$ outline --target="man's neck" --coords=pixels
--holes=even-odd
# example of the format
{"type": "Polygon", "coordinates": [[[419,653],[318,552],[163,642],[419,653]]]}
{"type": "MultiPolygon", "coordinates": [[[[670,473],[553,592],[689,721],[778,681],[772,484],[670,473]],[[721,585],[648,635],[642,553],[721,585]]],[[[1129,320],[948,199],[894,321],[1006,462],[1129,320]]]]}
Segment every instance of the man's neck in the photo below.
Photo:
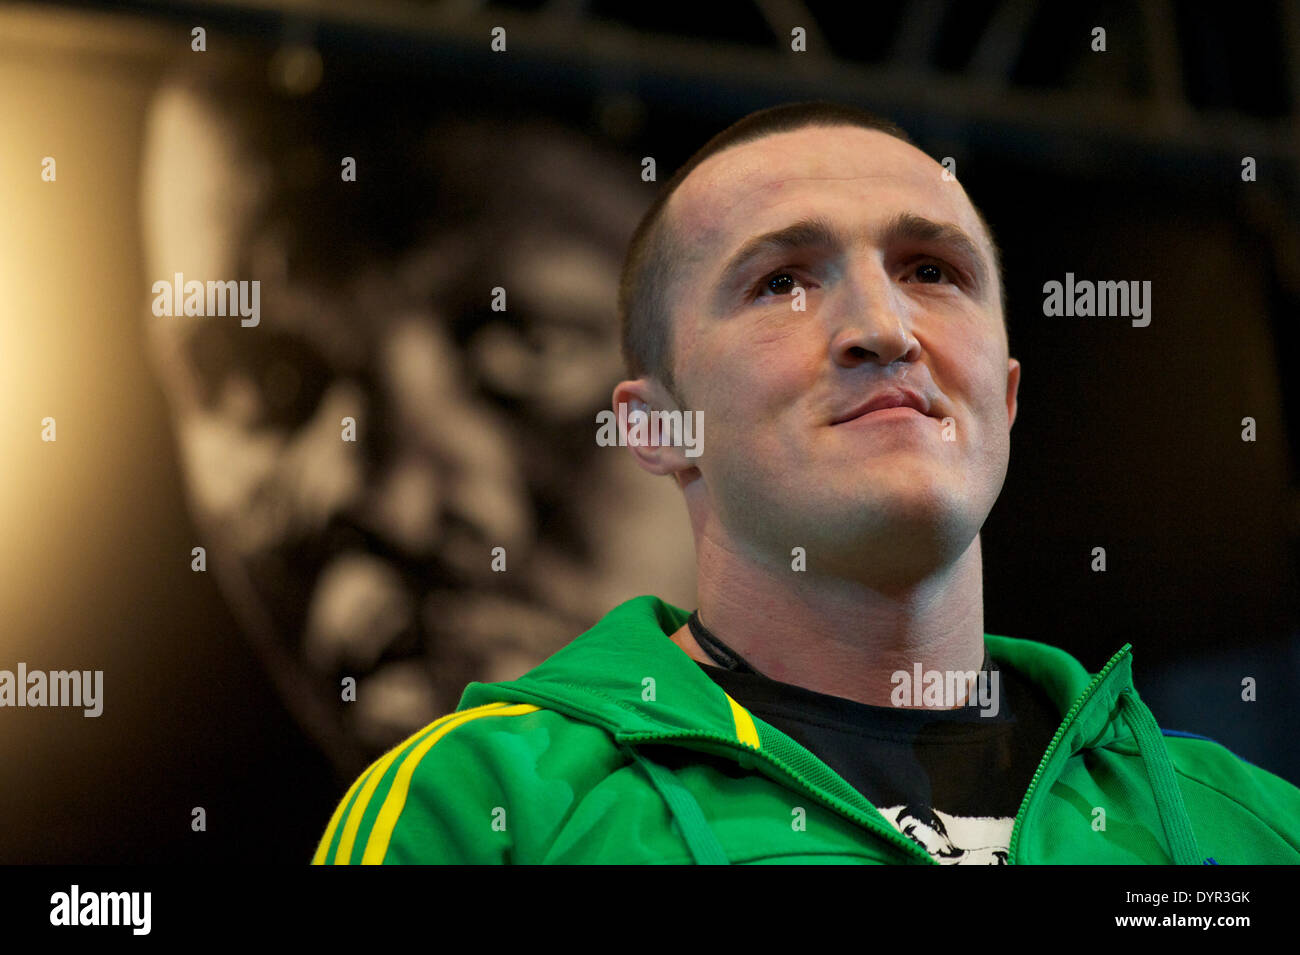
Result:
{"type": "MultiPolygon", "coordinates": [[[[978,535],[960,558],[937,573],[886,594],[857,581],[806,576],[806,572],[771,572],[739,558],[734,550],[701,544],[698,591],[700,618],[708,630],[770,679],[871,705],[889,706],[896,683],[890,676],[902,670],[911,677],[917,663],[923,671],[964,672],[980,670],[984,657],[981,556],[978,535]]],[[[696,661],[715,665],[684,626],[671,638],[696,661]]]]}

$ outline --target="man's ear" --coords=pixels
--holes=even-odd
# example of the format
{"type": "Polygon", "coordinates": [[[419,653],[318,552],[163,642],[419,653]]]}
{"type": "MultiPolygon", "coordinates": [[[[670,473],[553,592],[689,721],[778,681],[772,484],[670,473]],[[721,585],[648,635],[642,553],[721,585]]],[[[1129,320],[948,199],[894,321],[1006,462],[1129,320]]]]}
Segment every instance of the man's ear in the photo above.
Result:
{"type": "Polygon", "coordinates": [[[1013,358],[1009,358],[1008,367],[1007,390],[1006,397],[1008,417],[1008,430],[1012,427],[1016,417],[1018,406],[1018,391],[1021,367],[1019,361],[1013,358]]]}
{"type": "Polygon", "coordinates": [[[675,401],[665,388],[653,378],[643,377],[638,379],[622,381],[612,391],[612,405],[620,443],[627,447],[641,468],[659,476],[675,474],[695,467],[694,459],[686,455],[686,448],[660,443],[659,429],[653,426],[655,412],[679,411],[675,401]]]}

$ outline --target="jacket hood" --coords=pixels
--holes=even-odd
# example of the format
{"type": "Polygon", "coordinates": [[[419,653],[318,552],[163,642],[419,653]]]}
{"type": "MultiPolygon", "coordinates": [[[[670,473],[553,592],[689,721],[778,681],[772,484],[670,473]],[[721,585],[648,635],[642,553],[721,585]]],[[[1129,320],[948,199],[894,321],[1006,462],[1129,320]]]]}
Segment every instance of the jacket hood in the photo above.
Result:
{"type": "Polygon", "coordinates": [[[517,680],[490,684],[472,683],[467,686],[458,710],[506,698],[554,708],[603,727],[615,734],[669,731],[731,733],[733,720],[725,692],[697,668],[697,663],[667,638],[686,623],[689,613],[652,596],[640,596],[618,606],[588,630],[517,680]],[[672,685],[679,697],[671,707],[656,701],[658,687],[672,685]]]}
{"type": "MultiPolygon", "coordinates": [[[[527,673],[513,681],[469,684],[457,709],[462,710],[505,698],[555,708],[619,734],[665,730],[731,733],[734,716],[725,691],[701,672],[695,661],[667,638],[686,623],[689,612],[650,595],[636,597],[616,607],[595,625],[527,673]],[[687,693],[668,707],[646,692],[648,678],[658,685],[673,685],[677,694],[687,693]]],[[[991,657],[999,663],[1012,666],[1042,688],[1064,716],[1093,678],[1074,657],[1059,648],[1032,641],[985,634],[985,641],[991,657]]],[[[1116,663],[1110,688],[1116,693],[1131,686],[1128,654],[1116,663]]],[[[1088,742],[1110,722],[1100,719],[1088,734],[1088,742]]]]}
{"type": "MultiPolygon", "coordinates": [[[[722,737],[735,747],[765,748],[765,755],[814,779],[821,789],[857,809],[873,807],[834,772],[775,728],[750,715],[668,637],[686,623],[690,613],[649,594],[626,601],[577,638],[515,681],[468,684],[457,711],[501,700],[531,703],[604,728],[622,745],[671,739],[687,743],[722,737]]],[[[1063,719],[1027,794],[1020,814],[1030,811],[1035,789],[1048,789],[1069,759],[1083,749],[1114,746],[1135,747],[1144,763],[1171,857],[1182,865],[1201,862],[1167,749],[1155,719],[1136,694],[1131,677],[1131,645],[1125,644],[1095,676],[1066,651],[1036,641],[984,634],[989,656],[1041,687],[1063,719]]],[[[683,819],[684,790],[664,792],[675,784],[636,751],[682,824],[688,843],[710,841],[701,818],[683,819]]]]}

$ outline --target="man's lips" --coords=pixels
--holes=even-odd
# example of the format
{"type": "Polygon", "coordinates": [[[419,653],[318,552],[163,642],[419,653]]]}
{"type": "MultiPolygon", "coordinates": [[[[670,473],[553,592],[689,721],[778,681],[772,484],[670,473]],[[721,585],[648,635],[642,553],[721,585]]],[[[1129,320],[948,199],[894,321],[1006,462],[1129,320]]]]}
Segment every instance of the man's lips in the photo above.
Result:
{"type": "Polygon", "coordinates": [[[898,408],[909,408],[923,415],[929,415],[930,411],[928,404],[919,394],[908,389],[891,388],[877,393],[868,400],[833,420],[832,425],[844,423],[875,412],[898,408]]]}

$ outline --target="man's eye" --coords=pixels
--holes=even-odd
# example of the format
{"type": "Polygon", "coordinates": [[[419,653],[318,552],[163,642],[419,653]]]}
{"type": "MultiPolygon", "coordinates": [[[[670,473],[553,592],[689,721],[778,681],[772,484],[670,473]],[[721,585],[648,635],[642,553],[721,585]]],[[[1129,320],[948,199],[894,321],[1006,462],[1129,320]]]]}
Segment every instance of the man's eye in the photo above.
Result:
{"type": "Polygon", "coordinates": [[[793,290],[797,285],[802,287],[803,283],[794,277],[793,273],[786,271],[780,271],[771,274],[760,280],[754,290],[755,298],[783,297],[793,290]]]}
{"type": "Polygon", "coordinates": [[[924,284],[940,284],[946,276],[951,282],[952,276],[947,267],[933,262],[924,262],[917,266],[914,272],[918,281],[924,284]]]}

